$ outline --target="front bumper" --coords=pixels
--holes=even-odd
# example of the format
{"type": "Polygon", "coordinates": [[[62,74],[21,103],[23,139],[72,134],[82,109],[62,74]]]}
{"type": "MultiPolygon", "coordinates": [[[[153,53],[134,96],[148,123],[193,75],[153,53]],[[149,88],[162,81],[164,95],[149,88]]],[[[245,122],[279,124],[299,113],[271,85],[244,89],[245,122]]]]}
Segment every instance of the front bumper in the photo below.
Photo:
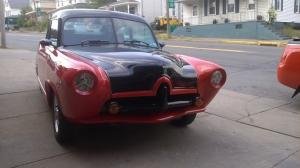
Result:
{"type": "Polygon", "coordinates": [[[68,118],[68,120],[74,123],[87,124],[99,124],[103,123],[118,124],[156,124],[170,121],[181,117],[188,114],[193,114],[202,112],[206,109],[190,108],[188,109],[174,109],[169,111],[159,112],[155,113],[157,114],[145,115],[105,115],[97,116],[89,118],[68,118]]]}

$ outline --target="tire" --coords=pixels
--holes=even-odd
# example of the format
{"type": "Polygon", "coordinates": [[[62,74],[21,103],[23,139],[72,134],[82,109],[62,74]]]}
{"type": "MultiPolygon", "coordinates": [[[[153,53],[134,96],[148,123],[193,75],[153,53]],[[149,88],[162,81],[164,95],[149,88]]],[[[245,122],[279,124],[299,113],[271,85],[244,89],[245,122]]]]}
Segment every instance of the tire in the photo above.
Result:
{"type": "Polygon", "coordinates": [[[190,115],[186,115],[178,119],[172,121],[171,124],[178,127],[183,127],[187,126],[192,123],[195,119],[197,114],[188,114],[190,115]]]}
{"type": "Polygon", "coordinates": [[[57,97],[54,97],[53,104],[53,129],[55,138],[58,143],[62,145],[68,144],[71,140],[72,134],[72,127],[70,123],[66,121],[61,110],[57,97]]]}

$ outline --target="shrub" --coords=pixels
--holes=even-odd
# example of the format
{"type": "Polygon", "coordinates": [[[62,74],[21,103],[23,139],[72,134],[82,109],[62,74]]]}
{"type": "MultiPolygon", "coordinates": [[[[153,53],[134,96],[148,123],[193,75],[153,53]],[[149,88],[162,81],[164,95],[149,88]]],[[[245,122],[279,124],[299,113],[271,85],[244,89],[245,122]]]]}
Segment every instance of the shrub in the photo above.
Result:
{"type": "Polygon", "coordinates": [[[268,12],[269,20],[269,24],[273,24],[276,20],[277,16],[276,10],[273,8],[275,7],[271,7],[268,12]]]}
{"type": "Polygon", "coordinates": [[[44,21],[37,22],[36,26],[35,26],[37,31],[41,32],[46,31],[48,25],[48,21],[46,20],[42,20],[44,21]]]}

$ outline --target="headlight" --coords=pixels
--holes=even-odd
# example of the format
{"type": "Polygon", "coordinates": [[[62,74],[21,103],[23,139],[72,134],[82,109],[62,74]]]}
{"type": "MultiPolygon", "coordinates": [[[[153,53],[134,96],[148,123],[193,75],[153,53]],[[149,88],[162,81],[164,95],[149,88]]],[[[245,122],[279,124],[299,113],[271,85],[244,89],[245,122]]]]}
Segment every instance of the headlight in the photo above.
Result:
{"type": "Polygon", "coordinates": [[[213,72],[211,78],[211,83],[213,86],[217,86],[221,84],[223,77],[223,76],[221,72],[217,70],[218,71],[213,72]]]}
{"type": "Polygon", "coordinates": [[[94,77],[91,73],[87,72],[83,72],[81,73],[80,73],[76,76],[74,80],[75,88],[79,91],[84,92],[88,92],[94,87],[95,81],[94,77]]]}

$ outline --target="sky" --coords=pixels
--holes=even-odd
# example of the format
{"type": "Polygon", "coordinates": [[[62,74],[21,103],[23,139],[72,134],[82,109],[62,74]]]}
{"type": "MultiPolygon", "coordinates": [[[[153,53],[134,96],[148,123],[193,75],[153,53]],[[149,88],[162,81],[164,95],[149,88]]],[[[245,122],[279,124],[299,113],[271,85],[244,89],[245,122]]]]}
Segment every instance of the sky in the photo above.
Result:
{"type": "Polygon", "coordinates": [[[8,0],[10,4],[11,8],[15,8],[20,9],[24,7],[29,6],[29,0],[8,0]]]}

